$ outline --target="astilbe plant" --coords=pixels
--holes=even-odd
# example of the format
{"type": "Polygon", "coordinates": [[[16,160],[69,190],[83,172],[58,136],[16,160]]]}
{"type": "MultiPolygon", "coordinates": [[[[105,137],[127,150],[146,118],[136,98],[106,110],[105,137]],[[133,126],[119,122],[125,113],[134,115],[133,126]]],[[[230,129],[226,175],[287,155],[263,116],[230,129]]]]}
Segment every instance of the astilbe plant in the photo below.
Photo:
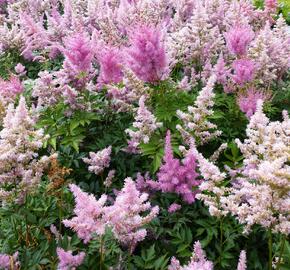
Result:
{"type": "MultiPolygon", "coordinates": [[[[181,266],[179,261],[174,257],[171,259],[171,263],[169,267],[168,266],[168,270],[214,270],[214,264],[206,258],[205,253],[203,250],[199,241],[196,241],[194,245],[194,249],[193,254],[188,264],[183,266],[181,266]]],[[[246,270],[246,255],[245,251],[241,251],[237,268],[237,270],[246,270]]]]}
{"type": "Polygon", "coordinates": [[[284,110],[284,120],[281,122],[271,122],[263,112],[263,102],[259,100],[257,106],[256,112],[251,118],[246,131],[248,138],[242,143],[237,138],[236,142],[245,158],[243,163],[243,167],[240,174],[230,191],[230,195],[223,198],[221,202],[224,208],[238,218],[239,222],[245,224],[245,230],[248,231],[254,224],[258,224],[267,229],[287,235],[290,233],[289,201],[290,189],[289,182],[290,172],[289,161],[290,157],[289,136],[290,123],[288,114],[284,110]]]}
{"type": "Polygon", "coordinates": [[[194,154],[189,150],[181,163],[179,159],[174,158],[172,149],[171,144],[171,140],[170,131],[168,131],[165,141],[165,153],[163,158],[163,162],[157,175],[158,179],[158,188],[164,192],[169,192],[176,193],[182,196],[182,197],[185,202],[190,204],[194,202],[198,189],[193,189],[200,184],[196,170],[196,160],[194,154]]]}
{"type": "Polygon", "coordinates": [[[109,167],[111,159],[110,154],[111,156],[112,147],[110,146],[96,153],[92,152],[89,153],[90,158],[83,158],[83,161],[87,164],[89,164],[89,168],[88,166],[89,171],[94,173],[94,174],[98,175],[103,172],[104,169],[108,167],[109,167]]]}
{"type": "Polygon", "coordinates": [[[165,50],[162,39],[162,34],[160,30],[152,26],[140,25],[139,27],[135,28],[130,35],[130,41],[131,45],[127,52],[127,59],[128,65],[134,72],[139,78],[147,82],[155,82],[165,78],[168,73],[168,69],[167,58],[165,50]]]}
{"type": "Polygon", "coordinates": [[[65,42],[65,48],[62,50],[65,56],[65,60],[63,65],[65,72],[68,77],[68,82],[71,81],[76,88],[81,89],[83,88],[90,78],[92,65],[92,60],[94,56],[90,39],[83,33],[79,33],[67,38],[65,42]]]}
{"type": "Polygon", "coordinates": [[[105,233],[106,226],[111,228],[116,239],[129,249],[132,253],[138,242],[142,241],[146,236],[147,232],[143,226],[150,222],[159,213],[159,206],[152,207],[148,200],[148,194],[138,191],[135,183],[130,177],[124,180],[124,187],[118,193],[114,203],[110,206],[104,206],[107,200],[107,196],[103,194],[98,201],[95,197],[84,192],[77,186],[73,184],[70,185],[70,189],[73,193],[76,201],[74,212],[77,215],[70,220],[63,220],[64,225],[71,228],[77,232],[78,237],[87,243],[96,235],[101,236],[105,233]]]}
{"type": "Polygon", "coordinates": [[[237,102],[239,106],[241,111],[245,113],[248,118],[249,118],[255,113],[256,109],[257,101],[260,100],[266,101],[269,100],[270,96],[270,94],[264,91],[258,90],[253,88],[249,88],[245,93],[240,93],[237,98],[237,102]]]}
{"type": "Polygon", "coordinates": [[[48,158],[45,156],[38,158],[38,151],[42,146],[46,138],[42,129],[35,129],[35,120],[27,108],[26,102],[24,97],[21,97],[18,105],[16,109],[14,109],[14,105],[10,104],[7,110],[7,113],[3,121],[3,128],[0,133],[0,184],[1,182],[0,196],[2,200],[6,200],[10,199],[20,202],[25,198],[26,194],[36,189],[41,179],[48,158]]]}
{"type": "Polygon", "coordinates": [[[57,249],[57,253],[59,261],[59,263],[57,269],[60,270],[73,270],[77,269],[77,267],[81,265],[84,259],[85,255],[85,253],[83,252],[78,253],[80,254],[74,255],[73,256],[72,251],[66,251],[61,248],[58,247],[57,249]]]}
{"type": "Polygon", "coordinates": [[[216,80],[216,76],[212,75],[209,80],[206,86],[200,91],[198,96],[193,106],[188,106],[188,111],[189,112],[185,113],[179,110],[177,111],[177,115],[182,121],[182,125],[178,125],[177,128],[181,133],[186,141],[189,142],[192,133],[196,139],[198,144],[204,144],[214,138],[218,137],[221,133],[221,131],[217,130],[217,126],[209,121],[208,118],[214,113],[212,109],[214,102],[213,100],[215,95],[213,91],[215,84],[216,80]]]}
{"type": "Polygon", "coordinates": [[[141,96],[139,100],[139,106],[136,113],[135,118],[135,120],[133,124],[133,128],[137,130],[127,129],[125,131],[129,136],[130,137],[126,151],[134,153],[138,153],[140,151],[139,148],[140,143],[148,143],[152,134],[159,128],[162,126],[162,123],[158,122],[154,115],[148,110],[145,104],[146,97],[145,96],[141,96]]]}
{"type": "Polygon", "coordinates": [[[98,201],[94,196],[95,195],[90,195],[82,191],[77,185],[71,184],[70,189],[73,193],[75,198],[76,204],[74,210],[76,216],[69,220],[67,219],[62,221],[65,226],[73,229],[77,233],[78,237],[84,241],[84,243],[89,242],[92,238],[94,234],[103,235],[105,231],[105,225],[103,220],[103,216],[105,212],[104,206],[107,199],[107,195],[102,195],[98,201]]]}
{"type": "Polygon", "coordinates": [[[228,50],[233,54],[238,56],[242,56],[246,54],[247,52],[248,47],[250,43],[253,39],[254,37],[254,33],[249,25],[236,25],[230,29],[229,30],[229,31],[225,33],[226,42],[228,50]]]}
{"type": "Polygon", "coordinates": [[[179,261],[174,257],[171,260],[171,264],[168,269],[169,270],[213,270],[213,263],[210,261],[208,261],[203,250],[199,241],[196,241],[194,245],[194,251],[189,263],[185,266],[181,266],[179,261]]]}
{"type": "Polygon", "coordinates": [[[147,230],[143,226],[150,223],[152,219],[156,217],[159,212],[159,207],[157,206],[152,207],[148,199],[148,194],[139,192],[136,187],[136,183],[130,178],[126,178],[124,181],[124,186],[118,194],[113,205],[106,208],[105,213],[105,220],[107,225],[112,228],[115,237],[124,245],[128,247],[130,252],[133,252],[138,242],[143,241],[147,234],[147,230]]]}

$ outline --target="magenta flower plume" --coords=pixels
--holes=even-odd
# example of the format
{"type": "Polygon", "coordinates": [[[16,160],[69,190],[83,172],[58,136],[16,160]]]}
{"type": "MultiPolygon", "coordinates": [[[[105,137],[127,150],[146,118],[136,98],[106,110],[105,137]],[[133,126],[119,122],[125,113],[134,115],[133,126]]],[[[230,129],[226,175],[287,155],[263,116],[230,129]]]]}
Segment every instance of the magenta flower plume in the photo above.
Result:
{"type": "Polygon", "coordinates": [[[162,41],[162,35],[159,29],[152,26],[141,25],[131,33],[130,41],[131,43],[130,49],[126,50],[128,59],[127,64],[140,79],[146,82],[155,82],[163,79],[168,71],[168,63],[165,50],[164,45],[162,41]]]}
{"type": "Polygon", "coordinates": [[[120,50],[116,48],[112,47],[108,47],[101,51],[101,52],[98,58],[100,63],[100,74],[98,78],[98,82],[101,84],[115,83],[119,83],[122,79],[123,77],[123,73],[121,68],[122,62],[122,58],[120,50]]]}
{"type": "Polygon", "coordinates": [[[226,39],[227,48],[231,53],[239,56],[244,55],[246,54],[248,47],[250,43],[253,39],[254,37],[254,33],[249,25],[237,25],[233,27],[228,31],[228,32],[224,34],[226,39]]]}
{"type": "Polygon", "coordinates": [[[80,253],[76,255],[72,255],[72,251],[66,251],[63,249],[58,247],[57,250],[58,260],[59,258],[58,270],[68,270],[77,269],[75,268],[81,265],[85,257],[85,253],[84,252],[80,252],[80,253]]]}
{"type": "Polygon", "coordinates": [[[253,61],[252,60],[244,59],[237,59],[239,60],[235,60],[232,65],[234,70],[234,74],[232,77],[233,81],[237,84],[241,86],[242,86],[247,82],[249,82],[253,80],[254,78],[255,69],[255,65],[253,61]]]}
{"type": "Polygon", "coordinates": [[[181,163],[179,159],[174,158],[171,145],[171,140],[170,131],[168,131],[165,141],[165,152],[163,160],[164,162],[159,171],[157,175],[158,177],[158,183],[159,189],[165,192],[171,192],[176,193],[181,195],[184,201],[190,204],[194,202],[197,191],[193,189],[201,183],[197,179],[198,175],[196,172],[196,161],[195,157],[191,151],[189,150],[185,158],[184,158],[181,163]]]}
{"type": "Polygon", "coordinates": [[[76,204],[74,212],[76,216],[69,220],[63,220],[63,224],[67,227],[72,228],[77,233],[78,237],[86,243],[92,238],[92,234],[95,233],[101,235],[105,232],[105,225],[103,221],[102,216],[104,213],[104,204],[106,203],[107,197],[106,195],[102,195],[98,201],[93,195],[90,195],[82,191],[77,185],[71,184],[70,189],[73,193],[75,198],[76,204]]]}
{"type": "Polygon", "coordinates": [[[238,97],[237,101],[240,108],[242,112],[244,112],[249,119],[255,112],[256,110],[257,101],[260,99],[264,101],[268,99],[269,98],[269,94],[264,93],[266,92],[259,91],[253,88],[249,88],[245,94],[240,94],[238,97]]]}
{"type": "Polygon", "coordinates": [[[86,81],[87,76],[88,76],[92,66],[93,53],[90,39],[86,35],[82,33],[78,33],[70,37],[65,40],[65,48],[62,50],[65,56],[65,60],[63,66],[68,75],[68,78],[72,81],[79,87],[83,87],[86,81]]]}

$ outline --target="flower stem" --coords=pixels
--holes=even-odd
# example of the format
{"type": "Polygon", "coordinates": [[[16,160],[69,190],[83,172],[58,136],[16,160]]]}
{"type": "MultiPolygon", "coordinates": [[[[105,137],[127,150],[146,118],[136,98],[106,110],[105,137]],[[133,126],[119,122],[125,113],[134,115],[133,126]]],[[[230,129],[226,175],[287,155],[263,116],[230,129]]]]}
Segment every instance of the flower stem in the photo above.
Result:
{"type": "Polygon", "coordinates": [[[274,269],[272,268],[272,264],[273,253],[272,248],[273,244],[272,231],[270,227],[268,232],[269,234],[268,242],[269,258],[269,263],[268,261],[269,265],[269,270],[270,270],[274,269]]]}
{"type": "Polygon", "coordinates": [[[286,235],[283,235],[282,240],[282,245],[280,251],[279,257],[276,270],[279,270],[281,265],[282,258],[284,251],[286,239],[286,235]]]}

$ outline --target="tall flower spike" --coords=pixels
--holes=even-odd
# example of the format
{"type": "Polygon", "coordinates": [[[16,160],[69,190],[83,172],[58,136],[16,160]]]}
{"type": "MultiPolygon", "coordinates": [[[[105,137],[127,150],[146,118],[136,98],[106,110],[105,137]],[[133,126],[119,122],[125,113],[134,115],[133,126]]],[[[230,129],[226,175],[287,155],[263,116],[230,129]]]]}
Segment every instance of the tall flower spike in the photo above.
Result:
{"type": "Polygon", "coordinates": [[[118,83],[122,80],[123,76],[123,73],[121,69],[121,66],[123,61],[121,56],[121,52],[117,48],[111,47],[102,50],[98,58],[99,58],[100,64],[100,73],[98,79],[99,84],[118,83]]]}
{"type": "Polygon", "coordinates": [[[177,112],[177,116],[183,121],[182,126],[178,124],[177,129],[181,132],[187,144],[191,143],[189,141],[191,134],[194,136],[198,144],[204,144],[221,134],[221,132],[217,130],[217,126],[209,121],[207,118],[213,114],[212,108],[214,104],[213,99],[215,95],[213,91],[214,86],[216,81],[216,76],[212,75],[209,79],[206,86],[200,91],[198,96],[193,106],[188,106],[188,113],[185,113],[179,110],[177,112]]]}
{"type": "Polygon", "coordinates": [[[130,41],[132,46],[127,50],[127,61],[128,65],[134,72],[139,78],[146,82],[150,82],[152,83],[163,79],[168,73],[168,66],[167,59],[164,46],[162,40],[162,35],[159,29],[152,26],[141,25],[131,33],[130,41]]]}
{"type": "Polygon", "coordinates": [[[169,270],[213,270],[213,264],[212,262],[207,260],[204,252],[199,241],[196,241],[194,245],[194,251],[190,261],[188,264],[189,265],[181,266],[179,261],[174,257],[171,260],[171,264],[168,269],[169,270]]]}
{"type": "Polygon", "coordinates": [[[252,60],[246,59],[238,59],[233,62],[232,66],[234,70],[234,74],[232,77],[233,81],[237,84],[241,86],[242,86],[246,83],[251,81],[254,79],[255,71],[256,68],[254,63],[252,60]]]}
{"type": "Polygon", "coordinates": [[[72,184],[69,186],[74,195],[76,203],[75,207],[74,212],[76,216],[69,220],[63,220],[63,224],[67,227],[72,228],[77,233],[78,237],[86,243],[92,238],[92,234],[95,233],[99,235],[103,234],[105,230],[105,224],[103,220],[104,208],[104,204],[106,203],[107,197],[106,195],[102,195],[98,201],[93,195],[90,195],[82,191],[78,186],[72,184]]]}
{"type": "Polygon", "coordinates": [[[263,103],[260,99],[257,103],[256,113],[252,116],[246,130],[247,137],[242,144],[237,138],[236,142],[244,157],[243,166],[233,186],[230,190],[229,195],[220,200],[222,207],[236,217],[240,223],[245,225],[245,232],[249,232],[253,225],[258,224],[263,227],[286,235],[290,234],[289,203],[290,189],[289,185],[290,169],[289,163],[290,157],[290,143],[289,138],[290,122],[287,112],[284,113],[284,120],[281,122],[270,122],[263,112],[263,103]]]}
{"type": "Polygon", "coordinates": [[[72,255],[72,251],[66,251],[61,248],[58,247],[57,250],[58,260],[59,258],[58,270],[70,270],[75,269],[82,264],[83,260],[84,260],[85,254],[84,252],[80,252],[80,253],[76,255],[72,255]]]}
{"type": "Polygon", "coordinates": [[[137,190],[135,182],[130,178],[126,178],[125,181],[124,186],[117,196],[113,205],[105,208],[105,216],[106,224],[111,227],[116,238],[124,245],[129,247],[131,253],[133,252],[138,242],[142,241],[146,237],[147,231],[143,226],[150,222],[154,218],[156,217],[159,211],[159,206],[151,207],[150,202],[147,202],[148,198],[148,194],[144,193],[141,193],[137,190]],[[143,213],[149,211],[149,213],[145,214],[143,213]]]}
{"type": "Polygon", "coordinates": [[[246,262],[246,253],[243,249],[240,254],[239,261],[237,268],[237,270],[245,270],[247,269],[246,262]]]}
{"type": "Polygon", "coordinates": [[[154,133],[156,129],[160,128],[162,125],[162,123],[155,121],[157,120],[153,114],[148,110],[145,104],[146,97],[145,96],[141,96],[139,100],[139,106],[136,113],[135,117],[135,121],[133,124],[133,128],[137,130],[127,129],[125,131],[130,137],[126,151],[133,153],[138,153],[139,151],[139,147],[140,143],[148,143],[152,134],[154,133]]]}
{"type": "Polygon", "coordinates": [[[38,150],[42,147],[43,143],[46,139],[41,129],[35,129],[35,120],[30,112],[28,111],[25,98],[21,96],[19,103],[15,110],[13,104],[10,104],[7,110],[7,113],[3,121],[3,128],[0,132],[0,196],[1,200],[15,200],[18,202],[22,202],[26,195],[37,188],[43,173],[48,158],[45,156],[38,160],[37,155],[38,150]]]}
{"type": "Polygon", "coordinates": [[[181,163],[179,160],[174,158],[172,150],[171,143],[170,131],[168,131],[165,141],[165,152],[163,160],[164,162],[159,171],[157,175],[158,177],[158,188],[164,192],[173,192],[181,195],[184,201],[190,204],[194,202],[196,193],[199,192],[193,188],[197,186],[201,183],[197,178],[198,174],[196,172],[196,160],[194,154],[189,150],[184,158],[181,163]]]}
{"type": "Polygon", "coordinates": [[[226,33],[225,34],[226,41],[228,49],[231,53],[240,56],[245,55],[247,51],[248,47],[250,43],[253,39],[254,37],[254,33],[249,25],[238,25],[238,24],[233,27],[226,33]]]}
{"type": "Polygon", "coordinates": [[[63,65],[64,69],[68,75],[68,80],[73,82],[75,87],[80,88],[84,87],[85,84],[89,78],[92,66],[93,53],[92,48],[91,42],[87,36],[83,33],[79,33],[70,37],[65,40],[65,47],[63,50],[65,57],[64,63],[63,65]]]}

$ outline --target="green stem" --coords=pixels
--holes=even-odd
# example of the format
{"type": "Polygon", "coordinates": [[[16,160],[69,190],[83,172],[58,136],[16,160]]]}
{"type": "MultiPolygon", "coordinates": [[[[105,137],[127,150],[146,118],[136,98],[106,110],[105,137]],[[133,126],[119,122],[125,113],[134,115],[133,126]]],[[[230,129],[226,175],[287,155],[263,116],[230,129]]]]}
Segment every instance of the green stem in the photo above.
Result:
{"type": "Polygon", "coordinates": [[[276,270],[279,270],[280,268],[283,255],[286,241],[286,235],[283,235],[282,240],[282,244],[280,252],[278,261],[276,270]]]}
{"type": "Polygon", "coordinates": [[[220,269],[221,267],[222,254],[223,248],[223,218],[220,218],[220,250],[219,263],[220,269]]]}
{"type": "Polygon", "coordinates": [[[272,266],[273,250],[272,252],[273,242],[272,231],[270,227],[268,232],[269,234],[268,242],[269,258],[268,257],[269,261],[269,270],[272,270],[273,269],[272,266]]]}
{"type": "Polygon", "coordinates": [[[103,266],[102,268],[103,264],[103,259],[104,261],[103,254],[103,236],[101,236],[100,243],[100,261],[99,262],[100,266],[100,270],[102,270],[103,266]]]}

